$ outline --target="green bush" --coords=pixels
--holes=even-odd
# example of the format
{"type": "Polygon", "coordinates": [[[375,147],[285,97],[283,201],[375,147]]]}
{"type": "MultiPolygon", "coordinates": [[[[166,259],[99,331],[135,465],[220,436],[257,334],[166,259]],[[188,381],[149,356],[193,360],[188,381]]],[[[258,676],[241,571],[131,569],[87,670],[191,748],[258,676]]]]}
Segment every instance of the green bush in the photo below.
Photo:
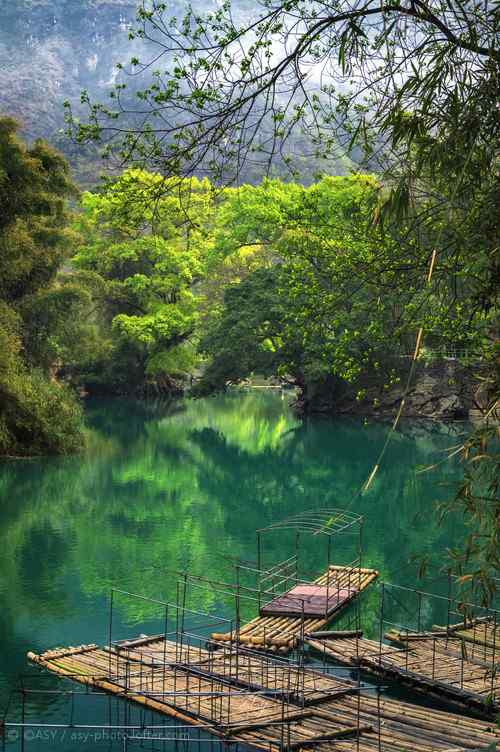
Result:
{"type": "Polygon", "coordinates": [[[8,379],[0,378],[0,454],[19,456],[49,454],[56,453],[63,454],[72,452],[81,447],[83,440],[83,412],[78,400],[68,387],[50,379],[40,370],[28,370],[22,367],[15,373],[9,373],[8,379]]]}

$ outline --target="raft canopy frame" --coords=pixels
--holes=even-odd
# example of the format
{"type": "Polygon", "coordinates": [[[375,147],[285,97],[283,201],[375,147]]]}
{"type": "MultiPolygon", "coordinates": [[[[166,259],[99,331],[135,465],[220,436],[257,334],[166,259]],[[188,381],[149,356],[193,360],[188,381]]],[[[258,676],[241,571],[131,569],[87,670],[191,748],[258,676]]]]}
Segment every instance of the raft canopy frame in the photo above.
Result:
{"type": "Polygon", "coordinates": [[[362,539],[363,517],[348,510],[336,508],[319,508],[305,511],[272,523],[256,530],[257,546],[257,563],[259,602],[259,610],[262,616],[271,615],[320,615],[328,616],[354,597],[361,588],[362,539]],[[321,587],[310,585],[316,573],[301,571],[300,562],[300,540],[304,535],[313,536],[320,536],[322,540],[326,539],[325,561],[327,574],[326,583],[321,587]],[[341,587],[332,568],[332,543],[336,536],[353,535],[357,543],[355,550],[355,558],[345,565],[352,570],[353,579],[341,587]],[[267,568],[264,563],[263,538],[275,532],[291,532],[295,534],[294,555],[267,568]],[[271,600],[262,605],[262,599],[270,596],[271,600]],[[290,588],[290,580],[295,585],[290,588]]]}
{"type": "Polygon", "coordinates": [[[328,508],[326,509],[312,510],[308,510],[272,523],[265,527],[257,529],[257,534],[261,534],[272,530],[281,529],[299,529],[299,532],[308,532],[315,535],[321,534],[330,536],[346,530],[354,525],[362,525],[363,521],[363,517],[348,510],[328,508]]]}

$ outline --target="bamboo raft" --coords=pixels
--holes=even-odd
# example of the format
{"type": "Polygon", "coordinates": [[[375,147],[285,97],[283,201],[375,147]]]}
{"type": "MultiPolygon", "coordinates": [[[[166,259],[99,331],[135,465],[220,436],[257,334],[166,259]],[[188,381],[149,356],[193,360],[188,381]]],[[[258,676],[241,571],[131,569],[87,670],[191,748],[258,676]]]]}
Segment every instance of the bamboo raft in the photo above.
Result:
{"type": "Polygon", "coordinates": [[[495,675],[495,666],[499,651],[490,646],[490,629],[486,627],[478,634],[483,635],[483,641],[471,642],[472,626],[467,634],[467,641],[461,633],[461,628],[442,631],[415,633],[388,632],[385,636],[391,645],[363,638],[359,635],[348,637],[337,637],[333,631],[330,635],[309,635],[305,641],[310,647],[342,665],[358,667],[366,672],[380,677],[393,679],[416,690],[462,708],[466,707],[485,717],[494,716],[500,708],[500,678],[495,675]]]}
{"type": "Polygon", "coordinates": [[[482,646],[487,649],[496,652],[497,657],[500,653],[500,626],[492,617],[486,617],[462,622],[447,627],[441,626],[436,626],[432,627],[439,632],[443,632],[448,634],[452,633],[456,637],[460,638],[467,643],[471,643],[476,646],[482,646]]]}
{"type": "Polygon", "coordinates": [[[327,586],[333,591],[347,591],[349,594],[332,613],[326,613],[317,617],[287,616],[265,616],[261,614],[236,631],[223,634],[217,633],[212,633],[212,639],[219,642],[238,642],[249,647],[253,650],[261,650],[285,655],[298,645],[305,633],[320,630],[334,620],[364,590],[379,576],[376,570],[357,567],[349,567],[337,565],[330,565],[329,569],[313,581],[312,585],[327,586]]]}
{"type": "Polygon", "coordinates": [[[203,728],[227,742],[242,743],[271,752],[276,747],[281,750],[316,749],[326,752],[422,752],[475,750],[484,749],[500,741],[500,731],[486,722],[411,705],[387,698],[366,695],[352,682],[337,679],[309,668],[295,667],[267,656],[253,654],[241,648],[212,651],[167,641],[158,636],[121,643],[108,650],[92,645],[48,651],[40,655],[28,654],[30,660],[56,674],[135,702],[185,723],[203,728]],[[275,697],[277,688],[282,698],[275,697]]]}

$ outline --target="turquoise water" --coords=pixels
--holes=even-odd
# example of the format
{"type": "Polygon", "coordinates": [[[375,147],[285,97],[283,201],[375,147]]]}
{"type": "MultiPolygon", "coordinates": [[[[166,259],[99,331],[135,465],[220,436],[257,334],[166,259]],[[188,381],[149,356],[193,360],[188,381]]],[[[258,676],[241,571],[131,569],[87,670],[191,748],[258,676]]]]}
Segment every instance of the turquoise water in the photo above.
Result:
{"type": "MultiPolygon", "coordinates": [[[[368,475],[385,438],[387,426],[352,420],[310,419],[302,422],[287,405],[291,394],[254,389],[201,400],[162,405],[122,400],[88,402],[89,450],[76,457],[4,462],[0,465],[0,594],[2,605],[0,617],[0,707],[11,699],[10,719],[20,717],[19,695],[10,693],[21,685],[51,690],[69,686],[28,666],[25,655],[59,645],[108,642],[110,587],[163,600],[175,600],[178,578],[172,571],[187,568],[206,577],[226,581],[234,577],[230,557],[256,561],[255,529],[307,508],[347,507],[363,516],[363,565],[378,568],[383,578],[406,586],[416,583],[416,555],[431,554],[438,565],[444,550],[461,534],[460,520],[449,519],[440,527],[434,509],[435,502],[448,497],[458,476],[458,465],[444,461],[434,472],[416,474],[416,470],[441,460],[463,427],[406,423],[391,444],[385,461],[366,496],[352,498],[368,475]]],[[[163,630],[163,609],[151,603],[115,594],[112,639],[163,630]]],[[[105,739],[49,735],[32,729],[24,743],[28,751],[104,748],[123,749],[122,742],[105,739]]],[[[39,722],[65,722],[71,713],[70,700],[47,692],[26,696],[25,718],[39,722]]],[[[232,618],[233,599],[215,590],[192,587],[187,597],[190,608],[232,618]]],[[[124,703],[98,698],[76,698],[73,718],[89,724],[101,717],[120,717],[124,703]]],[[[325,549],[317,538],[303,540],[300,553],[304,569],[318,569],[325,564],[325,549]]],[[[264,555],[269,565],[293,553],[290,536],[267,536],[264,555]]],[[[332,546],[332,559],[342,563],[355,557],[357,536],[341,536],[332,546]]],[[[365,619],[367,629],[376,629],[379,592],[376,587],[366,600],[365,619]]],[[[422,585],[443,593],[445,584],[434,569],[422,585]]],[[[443,616],[426,603],[420,614],[425,625],[443,616]]],[[[395,599],[385,596],[396,621],[403,618],[395,599]]],[[[10,749],[20,748],[19,736],[11,731],[10,749]]],[[[246,602],[243,615],[250,615],[254,606],[246,602]]]]}

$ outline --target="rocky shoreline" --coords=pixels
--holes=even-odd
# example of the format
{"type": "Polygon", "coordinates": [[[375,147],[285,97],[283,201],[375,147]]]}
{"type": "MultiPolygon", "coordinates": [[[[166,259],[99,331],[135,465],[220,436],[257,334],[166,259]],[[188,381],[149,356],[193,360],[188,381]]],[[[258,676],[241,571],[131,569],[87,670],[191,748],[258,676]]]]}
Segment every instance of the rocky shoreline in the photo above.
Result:
{"type": "MultiPolygon", "coordinates": [[[[455,359],[449,358],[434,364],[417,364],[410,387],[405,398],[404,413],[405,417],[442,421],[465,420],[473,418],[487,403],[486,386],[481,379],[483,368],[477,365],[467,367],[455,359]]],[[[386,389],[382,388],[373,375],[361,379],[353,386],[347,385],[341,390],[334,384],[326,385],[308,394],[301,392],[294,404],[299,411],[308,414],[317,414],[362,416],[389,419],[395,416],[405,392],[407,373],[402,372],[398,383],[386,389]]]]}

